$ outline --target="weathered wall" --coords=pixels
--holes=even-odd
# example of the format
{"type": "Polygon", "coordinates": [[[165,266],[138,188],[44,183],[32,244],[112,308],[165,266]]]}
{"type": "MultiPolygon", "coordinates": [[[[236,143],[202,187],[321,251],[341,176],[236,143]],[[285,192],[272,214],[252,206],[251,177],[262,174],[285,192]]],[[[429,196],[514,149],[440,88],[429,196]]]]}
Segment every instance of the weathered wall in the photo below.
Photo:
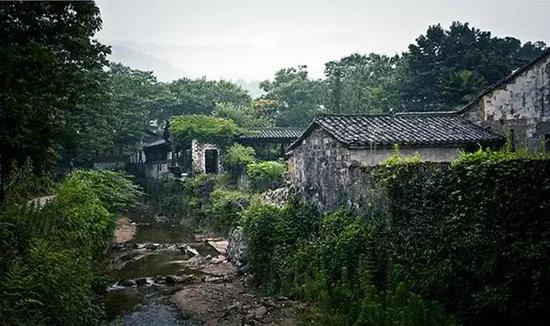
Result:
{"type": "MultiPolygon", "coordinates": [[[[324,212],[343,207],[353,208],[360,211],[371,210],[383,210],[382,191],[376,187],[371,174],[365,172],[393,154],[393,150],[388,148],[370,149],[350,149],[321,129],[316,129],[305,139],[301,145],[293,149],[288,161],[290,179],[297,192],[305,196],[307,200],[315,204],[324,212]]],[[[418,152],[427,162],[450,162],[458,156],[460,148],[450,147],[429,147],[425,148],[402,148],[399,153],[404,156],[410,156],[418,152]]]]}
{"type": "MultiPolygon", "coordinates": [[[[457,147],[423,147],[421,148],[401,148],[399,151],[400,156],[407,157],[413,156],[417,153],[421,156],[424,161],[433,162],[449,162],[457,158],[461,149],[457,147]]],[[[380,148],[376,149],[368,149],[350,150],[350,160],[360,162],[364,165],[374,166],[393,155],[393,149],[387,148],[380,148]]]]}
{"type": "Polygon", "coordinates": [[[529,69],[483,96],[467,110],[465,114],[467,118],[480,125],[502,134],[506,134],[513,130],[515,146],[526,146],[532,149],[538,149],[546,134],[550,134],[550,55],[535,64],[529,69]]]}
{"type": "Polygon", "coordinates": [[[315,204],[324,212],[341,206],[354,207],[358,206],[358,202],[362,202],[362,196],[368,196],[369,189],[363,189],[364,181],[360,172],[360,164],[351,162],[351,152],[348,148],[321,129],[316,129],[305,139],[301,145],[295,148],[289,159],[289,174],[291,181],[297,192],[306,197],[307,200],[315,204]]]}

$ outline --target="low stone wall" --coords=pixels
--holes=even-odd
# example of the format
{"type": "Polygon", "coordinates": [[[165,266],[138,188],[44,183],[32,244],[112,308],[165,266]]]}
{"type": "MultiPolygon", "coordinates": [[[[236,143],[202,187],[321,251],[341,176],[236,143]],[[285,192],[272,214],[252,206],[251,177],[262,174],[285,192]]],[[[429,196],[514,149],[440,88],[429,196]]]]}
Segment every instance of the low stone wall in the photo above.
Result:
{"type": "MultiPolygon", "coordinates": [[[[341,169],[336,173],[320,173],[318,180],[304,184],[293,185],[292,187],[298,196],[308,202],[313,204],[319,209],[321,213],[329,213],[342,208],[350,209],[361,215],[367,215],[374,212],[384,213],[388,213],[387,200],[385,189],[379,183],[376,179],[376,171],[381,167],[363,166],[359,163],[355,163],[341,169]]],[[[426,162],[418,166],[418,173],[423,174],[430,173],[434,170],[449,165],[449,163],[426,162]]]]}

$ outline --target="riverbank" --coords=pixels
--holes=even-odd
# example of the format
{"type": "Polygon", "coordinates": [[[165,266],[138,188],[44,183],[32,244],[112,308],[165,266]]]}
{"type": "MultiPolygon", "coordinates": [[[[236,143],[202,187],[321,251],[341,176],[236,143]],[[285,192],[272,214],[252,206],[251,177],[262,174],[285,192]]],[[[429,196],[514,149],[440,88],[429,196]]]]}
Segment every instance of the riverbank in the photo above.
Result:
{"type": "Polygon", "coordinates": [[[227,244],[225,239],[211,235],[197,234],[191,226],[174,224],[164,218],[143,216],[132,220],[125,218],[118,221],[107,274],[114,282],[107,292],[104,299],[108,317],[112,325],[279,325],[295,325],[300,323],[299,317],[306,305],[284,298],[271,298],[262,296],[251,284],[249,275],[241,273],[228,261],[225,253],[227,244]]]}

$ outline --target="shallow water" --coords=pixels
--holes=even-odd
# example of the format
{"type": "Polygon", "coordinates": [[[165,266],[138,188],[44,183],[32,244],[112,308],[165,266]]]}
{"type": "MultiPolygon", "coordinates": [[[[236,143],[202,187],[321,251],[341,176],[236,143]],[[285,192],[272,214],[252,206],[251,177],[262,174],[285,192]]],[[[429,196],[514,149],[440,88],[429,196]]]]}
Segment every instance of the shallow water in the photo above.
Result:
{"type": "Polygon", "coordinates": [[[183,325],[183,317],[177,309],[169,302],[169,297],[171,289],[167,287],[160,288],[152,287],[142,287],[140,288],[129,288],[109,291],[104,300],[106,308],[107,317],[112,325],[183,325]]]}
{"type": "Polygon", "coordinates": [[[178,251],[160,251],[145,255],[143,258],[127,263],[124,267],[119,270],[113,270],[108,275],[110,278],[116,281],[145,277],[150,277],[160,275],[171,275],[180,274],[186,271],[181,263],[182,260],[186,260],[188,257],[178,251]]]}
{"type": "MultiPolygon", "coordinates": [[[[169,300],[170,294],[180,288],[176,285],[162,284],[150,284],[139,287],[113,287],[104,295],[104,302],[108,319],[112,325],[181,325],[185,322],[179,311],[169,300]]],[[[122,280],[171,275],[195,275],[199,277],[203,275],[200,271],[189,268],[182,263],[190,258],[183,252],[179,250],[172,250],[160,249],[155,251],[147,250],[132,250],[119,257],[120,261],[128,261],[122,268],[110,271],[108,275],[115,283],[122,280]]],[[[138,224],[136,233],[132,242],[139,243],[180,244],[185,243],[198,251],[201,256],[216,256],[217,252],[208,244],[195,242],[193,228],[159,223],[138,224]]]]}
{"type": "Polygon", "coordinates": [[[137,243],[143,242],[166,243],[187,243],[194,242],[194,233],[191,228],[184,226],[156,223],[145,225],[138,225],[136,234],[135,235],[133,241],[137,243]]]}

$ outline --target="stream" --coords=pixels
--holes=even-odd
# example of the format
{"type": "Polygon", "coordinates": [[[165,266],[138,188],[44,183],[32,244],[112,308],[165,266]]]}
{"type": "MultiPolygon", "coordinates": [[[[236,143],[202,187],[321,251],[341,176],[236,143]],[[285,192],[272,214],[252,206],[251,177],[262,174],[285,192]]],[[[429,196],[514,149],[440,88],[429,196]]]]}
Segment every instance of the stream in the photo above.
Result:
{"type": "Polygon", "coordinates": [[[109,325],[294,325],[298,324],[296,317],[304,307],[300,304],[283,297],[279,298],[265,297],[257,293],[256,288],[250,285],[251,276],[239,272],[226,258],[225,253],[228,242],[224,239],[211,234],[205,235],[195,234],[195,227],[173,224],[162,218],[155,217],[145,218],[141,217],[130,220],[125,218],[118,221],[107,269],[107,277],[113,281],[103,297],[109,325]]]}

